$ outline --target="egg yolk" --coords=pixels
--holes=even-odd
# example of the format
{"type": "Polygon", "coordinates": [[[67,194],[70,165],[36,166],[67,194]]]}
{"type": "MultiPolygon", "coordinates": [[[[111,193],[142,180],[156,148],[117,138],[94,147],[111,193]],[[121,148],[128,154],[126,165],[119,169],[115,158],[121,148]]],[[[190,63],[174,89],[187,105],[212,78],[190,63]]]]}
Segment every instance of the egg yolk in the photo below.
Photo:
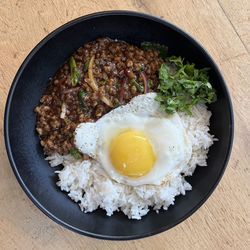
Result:
{"type": "Polygon", "coordinates": [[[126,130],[117,135],[112,141],[110,145],[110,156],[111,162],[115,169],[121,174],[125,176],[136,178],[143,176],[150,172],[154,165],[156,158],[151,144],[145,134],[139,131],[131,130],[126,130]]]}

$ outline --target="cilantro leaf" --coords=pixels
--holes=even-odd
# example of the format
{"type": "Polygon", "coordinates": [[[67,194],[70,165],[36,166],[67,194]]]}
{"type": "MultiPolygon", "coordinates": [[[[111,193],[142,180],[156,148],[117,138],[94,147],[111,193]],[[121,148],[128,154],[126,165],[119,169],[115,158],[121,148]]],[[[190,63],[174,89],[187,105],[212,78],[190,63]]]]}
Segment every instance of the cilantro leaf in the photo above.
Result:
{"type": "Polygon", "coordinates": [[[69,152],[71,156],[73,156],[76,160],[80,160],[82,157],[81,153],[75,148],[72,148],[69,152]]]}
{"type": "Polygon", "coordinates": [[[184,63],[184,58],[172,56],[167,58],[165,63],[162,64],[159,70],[159,80],[158,91],[156,99],[161,105],[162,108],[168,113],[172,114],[177,111],[182,112],[191,115],[191,111],[193,106],[199,103],[211,103],[216,101],[216,93],[209,81],[208,76],[208,68],[199,69],[195,68],[195,64],[184,63]]]}
{"type": "Polygon", "coordinates": [[[87,95],[87,93],[82,90],[80,90],[78,94],[78,99],[80,107],[83,111],[87,111],[87,107],[88,108],[86,104],[85,100],[84,100],[87,95]]]}

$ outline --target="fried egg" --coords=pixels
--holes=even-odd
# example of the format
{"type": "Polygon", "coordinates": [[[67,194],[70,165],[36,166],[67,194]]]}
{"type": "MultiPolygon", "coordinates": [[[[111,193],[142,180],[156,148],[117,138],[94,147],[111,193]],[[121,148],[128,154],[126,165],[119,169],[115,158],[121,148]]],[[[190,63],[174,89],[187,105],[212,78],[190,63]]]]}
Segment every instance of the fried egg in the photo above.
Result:
{"type": "Polygon", "coordinates": [[[120,183],[132,186],[144,185],[145,184],[159,185],[167,178],[174,177],[180,174],[190,159],[192,148],[180,118],[178,114],[168,115],[160,109],[159,105],[155,100],[155,93],[148,93],[150,94],[141,95],[134,98],[126,105],[116,108],[104,116],[94,123],[82,123],[78,125],[75,131],[75,146],[81,152],[88,155],[100,164],[110,178],[120,183]]]}

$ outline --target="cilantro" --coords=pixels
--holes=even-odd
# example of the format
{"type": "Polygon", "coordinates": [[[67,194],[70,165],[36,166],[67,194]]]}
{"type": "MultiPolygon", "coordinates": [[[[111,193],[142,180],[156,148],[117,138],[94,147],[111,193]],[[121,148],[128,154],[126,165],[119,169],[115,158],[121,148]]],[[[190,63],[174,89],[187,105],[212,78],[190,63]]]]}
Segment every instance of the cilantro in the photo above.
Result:
{"type": "Polygon", "coordinates": [[[84,111],[88,110],[87,109],[87,107],[85,103],[85,100],[84,100],[87,95],[87,93],[82,90],[80,90],[78,94],[78,101],[79,99],[80,108],[84,111]]]}
{"type": "Polygon", "coordinates": [[[72,148],[69,153],[71,154],[69,155],[72,155],[75,159],[80,160],[82,157],[81,153],[75,148],[72,148]]]}
{"type": "Polygon", "coordinates": [[[85,100],[84,99],[87,95],[87,93],[82,90],[80,90],[78,95],[81,100],[85,100]]]}
{"type": "Polygon", "coordinates": [[[208,75],[208,68],[199,69],[195,68],[195,64],[184,63],[184,59],[180,57],[173,56],[166,59],[166,63],[162,64],[159,70],[159,80],[158,91],[156,99],[159,102],[166,112],[172,114],[177,111],[184,112],[187,114],[192,115],[191,111],[193,106],[199,103],[211,103],[216,101],[216,94],[214,90],[209,82],[208,75]]]}
{"type": "Polygon", "coordinates": [[[164,45],[162,45],[158,43],[146,42],[142,42],[141,45],[142,49],[147,51],[148,50],[155,50],[159,52],[159,56],[163,58],[164,60],[167,56],[168,51],[168,47],[164,45]]]}

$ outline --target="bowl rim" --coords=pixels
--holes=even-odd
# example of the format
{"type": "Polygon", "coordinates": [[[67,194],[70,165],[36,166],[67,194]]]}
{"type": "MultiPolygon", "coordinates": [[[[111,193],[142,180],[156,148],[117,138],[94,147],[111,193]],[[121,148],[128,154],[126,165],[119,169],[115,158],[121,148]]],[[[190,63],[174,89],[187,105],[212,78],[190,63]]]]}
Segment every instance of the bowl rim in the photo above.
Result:
{"type": "Polygon", "coordinates": [[[140,12],[124,10],[112,10],[110,11],[103,11],[91,13],[72,20],[60,26],[51,32],[46,36],[31,50],[22,63],[17,72],[11,84],[6,102],[4,116],[4,137],[7,154],[10,164],[17,180],[24,191],[31,201],[46,215],[56,223],[79,234],[99,239],[110,240],[132,240],[151,236],[165,231],[177,225],[189,217],[203,205],[213,192],[217,186],[223,175],[228,163],[232,149],[234,134],[234,122],[233,107],[229,91],[223,76],[219,68],[206,49],[190,35],[170,22],[156,16],[140,12]],[[221,80],[224,90],[227,96],[230,116],[230,136],[226,156],[222,167],[215,182],[211,188],[197,205],[175,223],[159,228],[151,232],[127,236],[111,236],[93,233],[80,229],[69,224],[60,219],[49,211],[37,200],[29,190],[20,175],[12,151],[9,135],[9,119],[10,109],[15,89],[24,70],[29,62],[40,49],[43,46],[52,38],[66,29],[79,23],[91,19],[106,16],[113,16],[116,15],[121,15],[138,17],[151,20],[168,27],[185,37],[198,48],[201,52],[205,54],[208,59],[214,67],[221,80]]]}

